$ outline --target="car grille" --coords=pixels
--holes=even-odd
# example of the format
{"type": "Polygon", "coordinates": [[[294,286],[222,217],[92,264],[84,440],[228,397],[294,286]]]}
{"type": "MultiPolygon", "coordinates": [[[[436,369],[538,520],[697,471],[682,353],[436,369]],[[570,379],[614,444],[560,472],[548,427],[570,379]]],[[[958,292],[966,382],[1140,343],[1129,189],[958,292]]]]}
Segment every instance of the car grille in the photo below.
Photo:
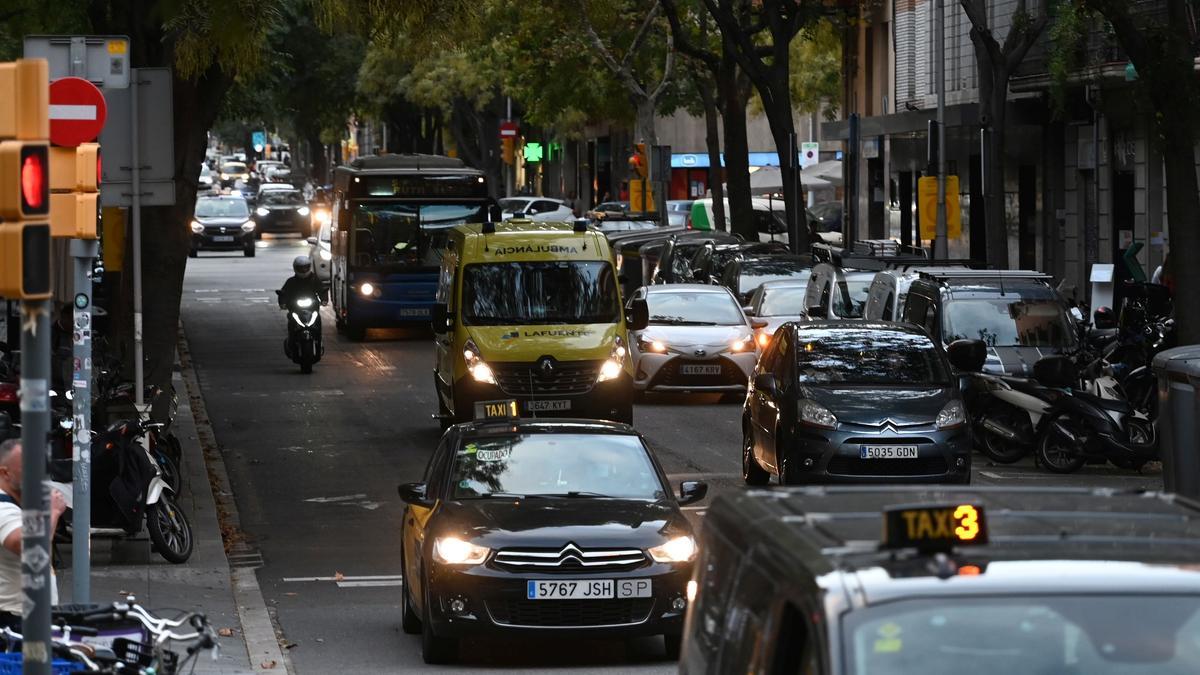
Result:
{"type": "Polygon", "coordinates": [[[560,549],[502,549],[495,554],[493,562],[498,567],[511,570],[546,572],[616,571],[632,569],[645,563],[645,553],[639,549],[580,549],[571,543],[560,549]]]}
{"type": "Polygon", "coordinates": [[[902,476],[939,475],[947,473],[948,467],[945,457],[919,457],[915,459],[873,459],[865,460],[859,458],[839,455],[830,459],[827,469],[829,474],[855,476],[902,476]]]}
{"type": "Polygon", "coordinates": [[[537,396],[574,395],[586,393],[592,389],[599,375],[600,361],[551,362],[553,367],[548,371],[542,367],[542,359],[535,363],[506,363],[502,362],[490,364],[499,386],[504,393],[511,396],[537,396]]]}
{"type": "Polygon", "coordinates": [[[747,379],[745,375],[737,365],[727,358],[722,357],[712,361],[697,361],[680,359],[676,358],[664,365],[656,374],[650,386],[696,387],[711,386],[724,386],[732,384],[747,384],[747,379]],[[720,373],[715,375],[683,375],[679,368],[684,365],[719,365],[721,369],[720,373]]]}
{"type": "Polygon", "coordinates": [[[634,598],[630,599],[584,600],[531,600],[525,599],[491,600],[486,603],[489,614],[496,623],[517,626],[542,627],[594,627],[624,625],[641,623],[647,620],[653,606],[653,598],[634,598]]]}

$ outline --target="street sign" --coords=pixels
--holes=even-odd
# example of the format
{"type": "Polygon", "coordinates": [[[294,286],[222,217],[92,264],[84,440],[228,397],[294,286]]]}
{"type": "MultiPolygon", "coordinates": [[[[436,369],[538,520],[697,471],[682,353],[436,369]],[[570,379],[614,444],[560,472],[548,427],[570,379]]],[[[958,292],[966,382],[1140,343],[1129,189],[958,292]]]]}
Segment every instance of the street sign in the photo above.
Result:
{"type": "Polygon", "coordinates": [[[516,122],[508,121],[504,121],[500,123],[499,130],[499,134],[501,138],[515,138],[518,134],[519,127],[516,122]]]}
{"type": "Polygon", "coordinates": [[[24,37],[24,58],[45,58],[49,62],[51,80],[75,74],[107,90],[128,88],[129,84],[130,65],[129,60],[129,38],[124,36],[58,36],[34,35],[24,37]],[[82,72],[74,73],[73,65],[82,68],[82,72]]]}
{"type": "MultiPolygon", "coordinates": [[[[140,68],[133,71],[138,79],[138,134],[141,204],[145,206],[174,205],[174,144],[171,70],[167,68],[140,68]]],[[[106,91],[110,122],[101,132],[99,140],[103,149],[101,185],[101,206],[132,206],[132,151],[130,89],[106,91]]]]}
{"type": "Polygon", "coordinates": [[[801,144],[800,163],[801,168],[806,168],[819,162],[819,150],[820,144],[817,142],[804,142],[801,144]]]}
{"type": "Polygon", "coordinates": [[[103,128],[107,113],[107,107],[104,96],[96,86],[87,80],[76,77],[65,77],[53,81],[49,88],[50,141],[55,145],[67,147],[74,147],[94,140],[103,128]]]}
{"type": "MultiPolygon", "coordinates": [[[[922,240],[931,240],[936,238],[937,196],[937,176],[924,176],[918,180],[919,235],[922,240]]],[[[958,176],[949,174],[946,178],[946,195],[947,237],[951,239],[962,237],[962,219],[960,201],[958,176]]]]}
{"type": "Polygon", "coordinates": [[[264,131],[254,131],[252,134],[252,144],[257,151],[261,152],[266,143],[266,135],[264,131]]]}

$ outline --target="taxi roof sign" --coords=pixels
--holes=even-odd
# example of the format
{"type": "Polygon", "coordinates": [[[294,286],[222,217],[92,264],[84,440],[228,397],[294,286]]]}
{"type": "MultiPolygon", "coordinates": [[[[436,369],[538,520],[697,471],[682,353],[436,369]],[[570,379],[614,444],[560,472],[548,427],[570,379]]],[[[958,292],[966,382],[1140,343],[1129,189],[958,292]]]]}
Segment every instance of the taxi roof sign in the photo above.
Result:
{"type": "Polygon", "coordinates": [[[953,504],[949,505],[913,505],[889,507],[884,510],[884,535],[882,547],[890,549],[903,548],[916,548],[923,551],[945,551],[957,546],[983,545],[988,543],[988,530],[983,506],[973,504],[953,504]]]}

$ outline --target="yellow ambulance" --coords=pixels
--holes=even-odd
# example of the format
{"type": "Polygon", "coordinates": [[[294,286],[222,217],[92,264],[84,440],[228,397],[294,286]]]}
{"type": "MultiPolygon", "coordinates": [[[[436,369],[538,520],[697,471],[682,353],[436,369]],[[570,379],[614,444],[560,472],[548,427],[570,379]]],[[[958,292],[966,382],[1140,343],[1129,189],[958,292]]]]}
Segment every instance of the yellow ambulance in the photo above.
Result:
{"type": "MultiPolygon", "coordinates": [[[[436,344],[435,382],[442,425],[489,417],[565,417],[603,419],[631,423],[633,406],[632,365],[627,346],[627,324],[611,250],[605,237],[581,224],[537,222],[513,219],[505,222],[462,225],[451,229],[443,255],[432,318],[436,344]]],[[[632,321],[646,320],[642,310],[632,321]]]]}

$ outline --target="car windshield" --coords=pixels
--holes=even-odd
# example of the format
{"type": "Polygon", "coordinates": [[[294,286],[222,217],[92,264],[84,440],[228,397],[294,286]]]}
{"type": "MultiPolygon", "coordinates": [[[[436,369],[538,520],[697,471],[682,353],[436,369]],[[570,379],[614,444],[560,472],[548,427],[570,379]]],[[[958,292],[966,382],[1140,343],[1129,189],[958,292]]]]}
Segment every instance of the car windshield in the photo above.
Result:
{"type": "Polygon", "coordinates": [[[515,212],[524,210],[530,202],[529,200],[519,199],[501,199],[497,203],[503,211],[515,212]]]}
{"type": "Polygon", "coordinates": [[[650,323],[654,325],[741,325],[745,323],[741,309],[732,297],[723,292],[695,291],[652,292],[647,295],[650,323]]]}
{"type": "Polygon", "coordinates": [[[276,206],[300,206],[306,204],[303,196],[299,191],[285,190],[271,190],[263,193],[260,200],[263,205],[276,206]]]}
{"type": "Polygon", "coordinates": [[[1041,595],[1034,597],[964,597],[910,600],[884,603],[848,614],[843,652],[847,661],[846,673],[854,675],[895,675],[918,673],[929,675],[958,675],[968,669],[974,675],[1008,675],[1012,673],[1085,673],[1089,675],[1182,675],[1200,672],[1200,598],[1194,596],[1140,595],[1059,596],[1041,595]]]}
{"type": "Polygon", "coordinates": [[[464,321],[470,325],[526,325],[615,323],[619,318],[619,304],[615,274],[610,263],[599,261],[577,262],[556,261],[471,264],[465,267],[463,279],[462,296],[464,321]]]}
{"type": "Polygon", "coordinates": [[[534,434],[468,439],[459,447],[455,458],[451,486],[454,499],[484,498],[492,495],[554,497],[613,498],[654,501],[664,499],[668,496],[642,442],[637,436],[610,434],[534,434]]]}
{"type": "Polygon", "coordinates": [[[843,318],[862,318],[869,295],[870,286],[872,282],[871,278],[861,279],[840,280],[834,284],[833,299],[833,309],[836,316],[843,318]]]}
{"type": "Polygon", "coordinates": [[[924,335],[891,330],[830,328],[802,330],[797,347],[797,375],[799,383],[820,385],[829,384],[885,386],[910,385],[944,386],[949,380],[948,370],[941,354],[930,338],[924,335]]]}
{"type": "Polygon", "coordinates": [[[248,217],[249,213],[246,203],[241,199],[202,199],[197,202],[194,215],[198,218],[214,218],[227,217],[231,218],[248,217]]]}
{"type": "Polygon", "coordinates": [[[220,170],[224,173],[246,173],[246,168],[245,164],[234,162],[223,164],[220,170]]]}
{"type": "Polygon", "coordinates": [[[1055,299],[1047,298],[1023,297],[1015,293],[1004,297],[982,298],[952,298],[944,304],[943,325],[944,341],[948,343],[960,339],[978,339],[993,347],[1021,346],[1028,347],[1064,347],[1073,344],[1073,332],[1063,304],[1055,299]]]}
{"type": "Polygon", "coordinates": [[[482,222],[486,207],[480,204],[423,204],[386,201],[362,201],[353,204],[351,258],[353,266],[362,268],[401,267],[411,266],[430,267],[440,265],[440,253],[445,247],[447,230],[456,225],[474,222],[482,222]]]}
{"type": "Polygon", "coordinates": [[[738,282],[739,293],[744,295],[750,293],[762,284],[769,281],[807,276],[812,268],[807,261],[785,258],[771,258],[767,259],[757,259],[745,261],[742,265],[738,282]]]}
{"type": "Polygon", "coordinates": [[[804,303],[807,286],[806,284],[797,284],[773,288],[764,289],[759,316],[764,317],[801,315],[804,310],[804,303]]]}

